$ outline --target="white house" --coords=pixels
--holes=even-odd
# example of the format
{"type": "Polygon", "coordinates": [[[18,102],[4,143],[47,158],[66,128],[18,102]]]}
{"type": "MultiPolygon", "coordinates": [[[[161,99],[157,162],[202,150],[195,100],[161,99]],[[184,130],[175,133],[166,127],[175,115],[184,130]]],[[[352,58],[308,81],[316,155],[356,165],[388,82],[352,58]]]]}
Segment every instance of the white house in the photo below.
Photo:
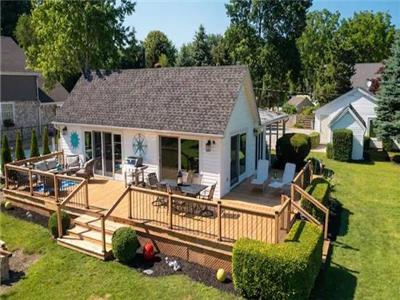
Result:
{"type": "Polygon", "coordinates": [[[214,197],[221,197],[242,181],[255,173],[257,160],[265,156],[265,130],[262,129],[253,91],[251,78],[247,66],[220,66],[215,67],[160,68],[148,69],[123,70],[110,73],[93,72],[86,78],[82,77],[78,82],[58,114],[55,124],[62,132],[60,144],[66,154],[79,154],[82,161],[95,158],[95,174],[112,179],[123,180],[124,168],[124,158],[128,156],[141,156],[148,167],[146,173],[155,172],[160,179],[175,178],[178,170],[191,170],[202,175],[202,183],[208,185],[217,184],[214,197]]]}
{"type": "MultiPolygon", "coordinates": [[[[377,100],[375,96],[369,92],[361,88],[355,88],[316,110],[315,115],[315,130],[319,132],[321,136],[321,142],[323,145],[332,141],[332,130],[338,128],[345,128],[356,129],[351,127],[349,118],[357,123],[361,122],[365,128],[363,135],[367,135],[370,136],[373,143],[378,146],[378,142],[375,137],[374,128],[373,123],[376,117],[375,108],[377,104],[377,100]],[[348,119],[340,122],[337,121],[342,118],[348,119]],[[354,116],[358,119],[359,120],[355,120],[354,116]]],[[[358,127],[354,122],[353,124],[358,127]]]]}

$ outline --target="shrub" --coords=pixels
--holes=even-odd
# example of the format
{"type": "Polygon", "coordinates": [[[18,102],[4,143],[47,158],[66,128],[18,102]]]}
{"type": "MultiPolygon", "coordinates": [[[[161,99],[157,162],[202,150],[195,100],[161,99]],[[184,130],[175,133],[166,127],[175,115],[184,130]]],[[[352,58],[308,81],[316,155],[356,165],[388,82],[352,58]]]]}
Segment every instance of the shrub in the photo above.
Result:
{"type": "MultiPolygon", "coordinates": [[[[315,178],[311,183],[306,189],[306,193],[307,192],[327,208],[329,206],[330,184],[326,179],[322,178],[315,178]]],[[[302,199],[301,204],[302,207],[313,216],[320,221],[323,222],[325,217],[325,214],[313,204],[309,201],[305,199],[302,199]]]]}
{"type": "Polygon", "coordinates": [[[118,229],[113,233],[112,240],[112,250],[114,255],[119,261],[123,263],[128,263],[134,259],[136,252],[139,247],[139,242],[137,238],[136,232],[132,229],[128,227],[123,227],[118,229]]]}
{"type": "Polygon", "coordinates": [[[311,148],[310,143],[310,139],[307,135],[299,133],[290,133],[284,135],[280,138],[277,141],[276,149],[276,153],[278,161],[278,165],[283,166],[288,162],[295,163],[297,167],[301,167],[303,164],[305,159],[309,153],[311,148]]]}
{"type": "Polygon", "coordinates": [[[394,141],[393,143],[392,139],[388,138],[384,138],[383,140],[382,138],[382,146],[385,151],[392,151],[394,147],[394,141]]]}
{"type": "Polygon", "coordinates": [[[313,132],[308,136],[310,136],[311,148],[314,149],[318,147],[320,143],[320,134],[317,132],[313,132]]]}
{"type": "Polygon", "coordinates": [[[282,111],[289,115],[292,115],[297,113],[297,110],[295,106],[288,103],[285,103],[282,108],[282,111]]]}
{"type": "Polygon", "coordinates": [[[36,157],[40,156],[38,146],[36,133],[35,129],[32,129],[31,141],[30,150],[30,157],[36,157]]]}
{"type": "Polygon", "coordinates": [[[11,149],[10,149],[7,136],[4,134],[3,134],[1,146],[1,170],[4,175],[4,165],[8,163],[12,162],[11,151],[11,149]]]}
{"type": "Polygon", "coordinates": [[[364,136],[363,140],[364,144],[363,147],[364,151],[366,151],[370,149],[371,142],[371,138],[368,136],[364,136]]]}
{"type": "Polygon", "coordinates": [[[321,229],[310,223],[303,221],[296,221],[289,233],[284,243],[276,244],[268,244],[258,241],[247,239],[240,239],[234,244],[232,262],[233,266],[233,280],[235,288],[246,298],[274,299],[307,299],[314,285],[315,280],[319,272],[321,263],[323,239],[321,229]]]}
{"type": "Polygon", "coordinates": [[[353,133],[350,129],[337,129],[333,130],[333,159],[340,161],[350,161],[352,156],[353,133]]]}
{"type": "Polygon", "coordinates": [[[309,116],[313,115],[314,112],[316,108],[315,106],[310,106],[303,108],[301,112],[301,114],[305,116],[309,116]]]}
{"type": "MultiPolygon", "coordinates": [[[[54,238],[58,238],[58,232],[57,213],[55,212],[51,214],[51,215],[48,222],[48,227],[50,232],[54,238]]],[[[61,212],[62,226],[62,231],[64,235],[69,227],[71,222],[70,217],[66,212],[62,210],[61,212]]]]}
{"type": "Polygon", "coordinates": [[[18,131],[17,130],[16,137],[15,154],[15,160],[21,160],[25,159],[25,154],[23,148],[23,144],[21,136],[21,133],[18,131]]]}
{"type": "Polygon", "coordinates": [[[43,148],[42,155],[50,154],[51,152],[49,148],[49,138],[48,131],[47,127],[45,127],[43,132],[42,143],[43,148]]]}
{"type": "Polygon", "coordinates": [[[326,147],[326,155],[328,159],[333,159],[333,147],[332,143],[328,143],[326,147]]]}

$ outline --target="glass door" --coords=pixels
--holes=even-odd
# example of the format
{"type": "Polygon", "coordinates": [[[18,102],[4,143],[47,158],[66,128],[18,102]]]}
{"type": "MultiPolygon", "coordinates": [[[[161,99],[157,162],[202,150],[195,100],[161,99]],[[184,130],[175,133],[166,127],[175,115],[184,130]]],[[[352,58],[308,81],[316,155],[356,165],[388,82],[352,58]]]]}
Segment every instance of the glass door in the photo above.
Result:
{"type": "Polygon", "coordinates": [[[176,179],[178,168],[179,159],[178,156],[179,149],[178,144],[178,138],[164,137],[160,137],[160,147],[161,157],[160,155],[161,160],[160,164],[161,168],[160,174],[162,179],[176,179]]]}
{"type": "Polygon", "coordinates": [[[103,158],[104,176],[112,177],[113,175],[113,157],[112,138],[112,134],[103,132],[103,158]]]}
{"type": "Polygon", "coordinates": [[[230,175],[230,184],[231,186],[237,183],[239,180],[240,175],[244,174],[246,170],[246,134],[231,136],[231,152],[230,175]]]}
{"type": "Polygon", "coordinates": [[[94,131],[93,134],[94,155],[95,162],[94,165],[94,173],[98,175],[103,175],[103,170],[102,163],[103,165],[102,154],[102,136],[101,132],[98,132],[94,131]]]}

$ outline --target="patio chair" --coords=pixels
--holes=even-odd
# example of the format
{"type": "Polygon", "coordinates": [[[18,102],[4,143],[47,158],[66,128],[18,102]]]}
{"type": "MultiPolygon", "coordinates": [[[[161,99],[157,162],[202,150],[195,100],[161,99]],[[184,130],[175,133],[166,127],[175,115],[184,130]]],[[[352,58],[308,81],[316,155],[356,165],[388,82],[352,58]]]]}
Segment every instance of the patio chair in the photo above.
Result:
{"type": "MultiPolygon", "coordinates": [[[[201,199],[206,200],[212,201],[215,191],[217,183],[214,183],[210,188],[208,194],[201,196],[201,199]]],[[[205,207],[200,211],[200,215],[206,217],[211,217],[215,214],[214,213],[213,211],[209,209],[207,205],[205,205],[205,207]]]]}
{"type": "Polygon", "coordinates": [[[67,169],[69,173],[74,173],[80,170],[81,168],[80,159],[79,155],[68,155],[67,154],[66,159],[65,169],[67,169]]]}
{"type": "Polygon", "coordinates": [[[192,172],[193,176],[192,174],[192,179],[190,183],[197,184],[201,184],[203,175],[198,173],[194,173],[194,175],[192,172]]]}
{"type": "Polygon", "coordinates": [[[258,166],[256,176],[257,177],[251,180],[251,185],[255,187],[260,188],[264,191],[265,185],[268,179],[269,167],[269,161],[267,160],[259,160],[258,162],[258,166]]]}
{"type": "Polygon", "coordinates": [[[285,187],[286,186],[290,185],[294,178],[296,167],[296,165],[292,163],[286,163],[285,166],[283,175],[281,180],[275,180],[271,182],[268,186],[272,188],[279,189],[281,189],[285,187]]]}
{"type": "Polygon", "coordinates": [[[94,167],[95,159],[91,159],[86,162],[85,163],[83,167],[78,170],[75,174],[77,177],[81,177],[86,179],[88,180],[92,177],[94,177],[94,167]]]}
{"type": "Polygon", "coordinates": [[[157,177],[157,174],[154,172],[147,174],[147,180],[149,185],[151,189],[158,189],[159,181],[157,177]]]}
{"type": "MultiPolygon", "coordinates": [[[[152,205],[156,206],[157,208],[156,212],[158,213],[159,209],[162,207],[167,207],[168,210],[168,199],[166,196],[158,195],[154,201],[153,200],[152,205]]],[[[157,186],[157,190],[163,192],[167,192],[167,186],[163,184],[158,184],[157,186]]]]}
{"type": "MultiPolygon", "coordinates": [[[[173,211],[179,212],[185,212],[186,201],[179,199],[173,199],[173,211]]],[[[177,195],[186,196],[186,194],[182,192],[181,188],[178,186],[174,186],[166,185],[166,188],[168,193],[172,193],[173,195],[177,195]]]]}

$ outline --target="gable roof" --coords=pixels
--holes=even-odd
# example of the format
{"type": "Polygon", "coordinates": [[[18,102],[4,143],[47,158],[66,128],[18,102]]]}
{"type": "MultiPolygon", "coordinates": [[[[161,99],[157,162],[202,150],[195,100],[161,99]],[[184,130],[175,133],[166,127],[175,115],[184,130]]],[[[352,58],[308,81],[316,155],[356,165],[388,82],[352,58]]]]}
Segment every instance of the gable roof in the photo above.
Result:
{"type": "Polygon", "coordinates": [[[363,88],[367,88],[367,81],[372,79],[379,78],[381,77],[381,73],[379,71],[385,66],[381,63],[358,63],[354,65],[355,71],[355,72],[353,76],[351,78],[352,87],[354,88],[358,87],[363,88]]]}
{"type": "Polygon", "coordinates": [[[216,67],[192,67],[119,70],[111,73],[92,72],[87,79],[82,76],[57,115],[56,122],[61,123],[83,124],[169,131],[194,133],[223,135],[245,78],[250,78],[247,66],[218,66],[216,67]]]}
{"type": "MultiPolygon", "coordinates": [[[[348,97],[354,94],[360,94],[360,96],[365,96],[365,98],[376,104],[377,100],[377,99],[374,95],[362,88],[353,88],[346,93],[342,95],[328,103],[322,106],[314,112],[317,114],[327,110],[335,104],[344,100],[348,97]]],[[[347,107],[347,102],[343,107],[347,107]]]]}
{"type": "Polygon", "coordinates": [[[307,102],[309,102],[312,106],[312,103],[308,95],[294,95],[296,96],[292,96],[288,101],[289,104],[296,106],[306,101],[307,102]]]}
{"type": "Polygon", "coordinates": [[[11,37],[1,36],[0,45],[1,43],[1,59],[0,70],[2,74],[8,74],[17,76],[24,75],[34,75],[38,76],[39,97],[39,101],[42,103],[63,102],[67,98],[68,94],[67,90],[59,83],[56,83],[53,89],[48,91],[44,89],[44,81],[40,74],[34,72],[26,68],[26,57],[23,50],[17,44],[11,37]]]}
{"type": "Polygon", "coordinates": [[[350,113],[353,117],[360,125],[365,131],[366,127],[366,124],[362,117],[359,114],[351,104],[348,105],[348,106],[344,108],[330,121],[329,126],[330,127],[335,123],[341,119],[346,113],[350,113]]]}

